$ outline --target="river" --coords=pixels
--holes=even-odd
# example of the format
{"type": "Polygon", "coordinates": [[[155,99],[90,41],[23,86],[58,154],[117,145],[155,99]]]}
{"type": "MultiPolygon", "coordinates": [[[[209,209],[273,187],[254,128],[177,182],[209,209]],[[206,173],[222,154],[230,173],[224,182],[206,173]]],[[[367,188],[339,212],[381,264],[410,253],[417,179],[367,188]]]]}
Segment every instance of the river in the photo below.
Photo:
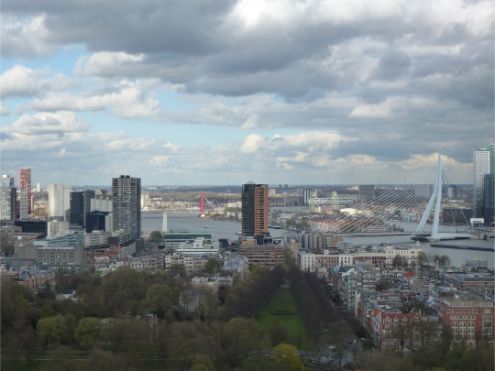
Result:
{"type": "MultiPolygon", "coordinates": [[[[168,227],[169,231],[178,231],[201,232],[211,233],[213,239],[225,238],[231,240],[236,240],[241,230],[241,223],[237,221],[218,220],[198,217],[190,215],[170,214],[168,217],[168,227]]],[[[426,242],[422,242],[421,247],[426,255],[448,255],[452,265],[459,267],[463,265],[467,259],[474,259],[487,260],[490,269],[494,269],[495,252],[485,251],[465,250],[431,247],[430,243],[426,242]]],[[[382,243],[387,244],[414,244],[409,235],[397,235],[393,236],[348,236],[344,237],[344,241],[356,245],[378,245],[382,243]]],[[[145,235],[149,235],[150,231],[161,230],[162,224],[162,213],[153,213],[142,213],[142,228],[145,235]]],[[[274,237],[282,237],[285,231],[280,229],[270,229],[270,234],[274,237]]],[[[401,226],[407,231],[412,230],[414,224],[408,225],[402,224],[401,226]]],[[[487,245],[494,244],[492,239],[487,245]]],[[[464,243],[460,241],[455,243],[464,243]]]]}

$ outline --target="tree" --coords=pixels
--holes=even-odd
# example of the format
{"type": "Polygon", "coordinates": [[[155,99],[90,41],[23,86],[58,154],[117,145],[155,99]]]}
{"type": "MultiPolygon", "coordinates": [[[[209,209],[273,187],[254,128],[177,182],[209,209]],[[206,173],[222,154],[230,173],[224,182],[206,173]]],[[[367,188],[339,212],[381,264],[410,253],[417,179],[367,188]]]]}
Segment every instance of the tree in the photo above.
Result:
{"type": "Polygon", "coordinates": [[[206,355],[203,354],[199,354],[195,357],[193,365],[191,366],[190,371],[215,371],[216,369],[211,359],[206,355]]]}
{"type": "Polygon", "coordinates": [[[439,257],[438,262],[440,267],[446,269],[444,268],[448,268],[450,265],[450,259],[447,255],[443,255],[439,257]]]}
{"type": "Polygon", "coordinates": [[[422,268],[428,261],[428,259],[425,253],[424,252],[420,252],[417,257],[418,265],[422,268]]]}
{"type": "Polygon", "coordinates": [[[42,318],[38,321],[37,328],[37,333],[44,345],[54,342],[59,344],[66,334],[67,327],[66,324],[66,320],[61,314],[49,317],[42,318]]]}
{"type": "Polygon", "coordinates": [[[270,334],[271,341],[273,346],[275,346],[281,343],[288,341],[289,336],[288,335],[287,329],[283,326],[282,325],[278,319],[276,319],[272,321],[269,332],[270,334]]]}
{"type": "Polygon", "coordinates": [[[277,363],[283,370],[294,371],[299,371],[304,370],[304,366],[299,356],[297,348],[291,345],[282,343],[275,347],[274,350],[277,363]]]}
{"type": "Polygon", "coordinates": [[[261,349],[263,345],[262,343],[263,333],[257,322],[251,319],[239,318],[233,318],[224,326],[222,340],[225,350],[227,361],[231,366],[236,366],[252,351],[261,349]]]}
{"type": "Polygon", "coordinates": [[[207,273],[211,275],[218,272],[220,268],[220,264],[217,258],[210,258],[206,263],[205,268],[207,273]]]}
{"type": "Polygon", "coordinates": [[[147,289],[145,302],[147,309],[152,313],[156,314],[160,318],[164,318],[166,314],[174,302],[174,292],[168,285],[164,284],[154,284],[147,289]]]}
{"type": "Polygon", "coordinates": [[[152,242],[161,242],[163,240],[163,236],[161,232],[159,231],[152,231],[150,234],[150,239],[148,239],[152,242]]]}
{"type": "Polygon", "coordinates": [[[395,255],[392,261],[392,264],[396,269],[404,267],[408,264],[407,263],[404,257],[399,255],[395,255]]]}
{"type": "Polygon", "coordinates": [[[75,338],[81,348],[85,349],[89,349],[97,342],[100,328],[100,319],[93,317],[87,317],[80,320],[75,331],[75,338]]]}

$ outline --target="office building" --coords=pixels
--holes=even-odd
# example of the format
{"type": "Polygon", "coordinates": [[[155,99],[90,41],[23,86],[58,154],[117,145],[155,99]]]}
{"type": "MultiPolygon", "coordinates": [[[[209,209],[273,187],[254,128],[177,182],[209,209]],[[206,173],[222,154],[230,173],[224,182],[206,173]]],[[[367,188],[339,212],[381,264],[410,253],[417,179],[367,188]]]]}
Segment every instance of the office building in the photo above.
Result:
{"type": "Polygon", "coordinates": [[[86,227],[86,219],[88,214],[91,210],[91,200],[95,198],[95,190],[86,190],[84,191],[70,192],[70,221],[71,225],[78,225],[82,227],[86,227]]]}
{"type": "Polygon", "coordinates": [[[495,173],[492,173],[485,175],[484,179],[483,196],[483,208],[484,226],[492,226],[495,222],[495,173]]]}
{"type": "Polygon", "coordinates": [[[70,215],[66,215],[70,209],[70,201],[71,187],[66,185],[60,184],[50,184],[48,187],[48,204],[49,208],[48,213],[49,217],[54,218],[60,219],[66,221],[70,215]]]}
{"type": "Polygon", "coordinates": [[[39,220],[16,220],[14,223],[15,226],[21,227],[22,232],[25,233],[35,233],[44,236],[48,235],[47,234],[47,221],[39,220]]]}
{"type": "Polygon", "coordinates": [[[113,220],[112,209],[113,211],[112,195],[106,193],[106,192],[100,190],[96,190],[95,198],[90,199],[90,212],[97,211],[106,213],[105,220],[105,230],[112,233],[113,227],[113,220]]]}
{"type": "Polygon", "coordinates": [[[475,217],[483,217],[483,203],[484,183],[485,175],[490,174],[490,152],[488,148],[477,148],[473,153],[473,205],[475,217]]]}
{"type": "Polygon", "coordinates": [[[29,220],[31,213],[31,169],[27,168],[20,168],[19,199],[19,214],[21,220],[29,220]]]}
{"type": "Polygon", "coordinates": [[[141,179],[122,175],[118,178],[112,178],[112,203],[113,231],[130,235],[132,239],[136,239],[140,237],[141,231],[141,179]]]}
{"type": "Polygon", "coordinates": [[[86,232],[90,233],[91,232],[96,230],[101,231],[103,230],[106,231],[106,217],[107,217],[109,213],[108,212],[100,211],[90,211],[86,216],[86,224],[85,226],[86,232]]]}
{"type": "Polygon", "coordinates": [[[85,220],[84,213],[84,192],[82,191],[70,192],[70,224],[79,226],[84,227],[84,218],[85,220]]]}
{"type": "Polygon", "coordinates": [[[0,220],[14,220],[16,216],[16,189],[14,185],[14,178],[7,175],[2,175],[0,186],[0,220]]]}
{"type": "Polygon", "coordinates": [[[48,237],[64,235],[69,233],[69,222],[60,221],[58,220],[52,220],[47,222],[47,235],[48,237]]]}
{"type": "Polygon", "coordinates": [[[256,239],[259,244],[263,244],[263,237],[268,234],[269,218],[268,185],[262,184],[247,183],[242,186],[242,192],[241,196],[242,204],[242,234],[245,236],[250,236],[256,239]]]}

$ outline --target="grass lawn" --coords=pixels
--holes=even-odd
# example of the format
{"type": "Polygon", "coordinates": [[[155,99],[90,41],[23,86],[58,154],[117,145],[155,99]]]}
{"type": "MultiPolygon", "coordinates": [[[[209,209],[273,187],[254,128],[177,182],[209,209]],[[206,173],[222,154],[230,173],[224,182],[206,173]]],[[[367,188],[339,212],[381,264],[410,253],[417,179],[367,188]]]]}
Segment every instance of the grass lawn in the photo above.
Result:
{"type": "Polygon", "coordinates": [[[300,315],[294,298],[289,289],[285,288],[280,288],[262,311],[256,317],[256,319],[267,334],[269,333],[273,322],[278,320],[282,326],[286,329],[292,343],[300,349],[311,350],[314,348],[307,338],[303,321],[300,315]]]}

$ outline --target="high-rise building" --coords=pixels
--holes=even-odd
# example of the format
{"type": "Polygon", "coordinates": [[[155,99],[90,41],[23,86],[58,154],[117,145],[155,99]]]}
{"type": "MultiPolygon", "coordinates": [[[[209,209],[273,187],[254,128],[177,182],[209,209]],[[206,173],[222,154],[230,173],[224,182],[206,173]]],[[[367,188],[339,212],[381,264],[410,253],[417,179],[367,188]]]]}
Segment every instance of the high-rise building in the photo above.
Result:
{"type": "Polygon", "coordinates": [[[66,221],[70,215],[67,215],[70,208],[70,196],[72,188],[69,186],[62,184],[49,184],[48,187],[48,203],[49,208],[48,213],[49,217],[53,218],[57,218],[66,221]]]}
{"type": "Polygon", "coordinates": [[[20,168],[19,195],[19,212],[21,220],[29,220],[31,213],[31,168],[20,168]]]}
{"type": "Polygon", "coordinates": [[[84,191],[76,191],[70,193],[70,224],[79,226],[84,227],[84,191]]]}
{"type": "Polygon", "coordinates": [[[269,221],[269,203],[268,199],[269,187],[265,184],[261,184],[247,183],[242,186],[242,193],[241,197],[242,201],[242,234],[245,236],[253,236],[259,245],[263,243],[264,236],[268,235],[269,221]]]}
{"type": "Polygon", "coordinates": [[[489,173],[484,176],[483,189],[483,214],[485,225],[493,225],[495,222],[495,144],[488,145],[489,155],[490,169],[489,173]]]}
{"type": "Polygon", "coordinates": [[[313,198],[317,198],[317,191],[316,189],[306,188],[303,191],[303,201],[305,205],[307,205],[309,204],[309,200],[313,198]]]}
{"type": "Polygon", "coordinates": [[[113,231],[113,213],[112,215],[113,208],[112,199],[112,195],[107,194],[100,191],[96,191],[95,198],[90,200],[91,205],[90,208],[90,212],[97,211],[104,212],[106,213],[105,220],[105,229],[108,233],[113,231]]]}
{"type": "Polygon", "coordinates": [[[73,225],[78,225],[82,227],[86,227],[86,221],[87,215],[91,210],[91,200],[95,198],[95,190],[86,190],[84,191],[78,191],[70,193],[70,223],[73,225]]]}
{"type": "Polygon", "coordinates": [[[2,175],[0,186],[0,220],[14,220],[16,216],[16,189],[14,183],[14,178],[7,175],[2,175]]]}
{"type": "Polygon", "coordinates": [[[56,236],[68,234],[70,226],[68,222],[56,220],[52,220],[47,222],[47,236],[51,237],[52,236],[56,236]]]}
{"type": "Polygon", "coordinates": [[[140,237],[141,231],[141,179],[122,175],[118,178],[112,178],[112,205],[113,231],[125,234],[129,234],[130,238],[135,239],[140,237]]]}
{"type": "Polygon", "coordinates": [[[477,148],[473,153],[473,203],[474,215],[477,217],[483,217],[483,203],[484,183],[485,175],[490,174],[490,152],[488,148],[477,148]]]}

